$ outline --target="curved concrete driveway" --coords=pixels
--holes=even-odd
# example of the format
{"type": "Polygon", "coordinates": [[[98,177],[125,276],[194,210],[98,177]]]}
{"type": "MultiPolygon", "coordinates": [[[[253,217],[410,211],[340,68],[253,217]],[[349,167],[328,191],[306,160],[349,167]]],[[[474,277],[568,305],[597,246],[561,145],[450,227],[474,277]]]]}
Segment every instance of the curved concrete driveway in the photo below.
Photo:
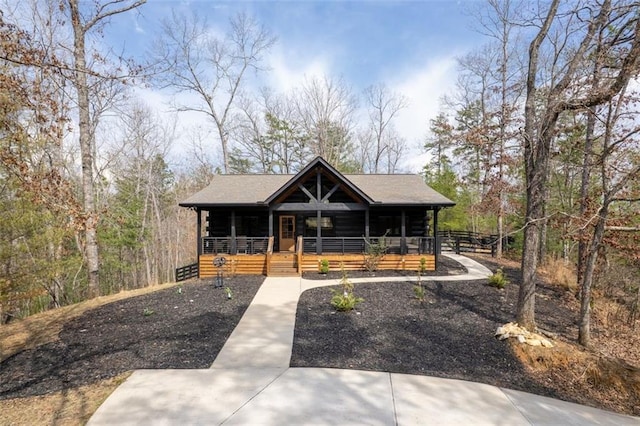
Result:
{"type": "MultiPolygon", "coordinates": [[[[309,288],[336,284],[335,280],[317,281],[296,278],[267,278],[209,370],[138,370],[106,400],[89,421],[89,425],[257,424],[272,425],[299,424],[356,424],[391,425],[448,424],[527,425],[640,424],[639,419],[530,394],[472,382],[429,377],[366,371],[314,368],[289,368],[297,303],[300,294],[309,288]]],[[[423,277],[423,280],[466,280],[485,279],[491,272],[475,261],[462,256],[447,255],[466,266],[468,274],[453,276],[423,277]]],[[[409,280],[414,277],[352,279],[356,282],[409,280]]]]}

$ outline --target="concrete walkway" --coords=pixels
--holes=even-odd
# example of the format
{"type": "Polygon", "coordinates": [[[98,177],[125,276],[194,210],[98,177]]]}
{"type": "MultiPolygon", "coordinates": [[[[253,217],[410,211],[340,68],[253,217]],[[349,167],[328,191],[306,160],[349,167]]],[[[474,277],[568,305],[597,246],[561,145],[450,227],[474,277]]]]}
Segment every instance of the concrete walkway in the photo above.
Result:
{"type": "MultiPolygon", "coordinates": [[[[89,421],[89,425],[255,424],[272,425],[301,424],[327,425],[342,424],[403,425],[434,424],[541,425],[631,424],[640,426],[640,419],[621,415],[539,396],[477,383],[455,380],[379,372],[315,368],[289,368],[297,303],[301,292],[311,288],[336,284],[338,280],[307,280],[297,278],[267,278],[209,370],[138,370],[106,400],[89,421]]],[[[447,255],[467,267],[468,274],[453,276],[424,277],[421,279],[442,281],[486,279],[491,272],[476,262],[463,256],[447,255]]],[[[355,282],[388,281],[408,281],[415,277],[373,277],[351,280],[355,282]]]]}

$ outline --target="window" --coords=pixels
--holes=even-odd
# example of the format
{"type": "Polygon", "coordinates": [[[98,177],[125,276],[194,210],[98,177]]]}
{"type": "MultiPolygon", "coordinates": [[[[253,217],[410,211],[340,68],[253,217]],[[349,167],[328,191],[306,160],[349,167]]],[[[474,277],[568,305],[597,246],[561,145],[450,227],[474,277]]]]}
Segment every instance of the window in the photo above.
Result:
{"type": "MultiPolygon", "coordinates": [[[[322,235],[328,237],[335,236],[334,225],[334,218],[329,216],[325,216],[320,218],[321,229],[322,235]]],[[[317,236],[317,231],[318,225],[317,216],[310,216],[305,218],[305,227],[304,235],[307,237],[313,237],[317,236]]]]}
{"type": "MultiPolygon", "coordinates": [[[[333,224],[332,217],[321,217],[321,228],[324,229],[333,229],[333,224]]],[[[305,220],[305,224],[307,228],[312,228],[317,229],[317,217],[307,217],[305,220]]]]}

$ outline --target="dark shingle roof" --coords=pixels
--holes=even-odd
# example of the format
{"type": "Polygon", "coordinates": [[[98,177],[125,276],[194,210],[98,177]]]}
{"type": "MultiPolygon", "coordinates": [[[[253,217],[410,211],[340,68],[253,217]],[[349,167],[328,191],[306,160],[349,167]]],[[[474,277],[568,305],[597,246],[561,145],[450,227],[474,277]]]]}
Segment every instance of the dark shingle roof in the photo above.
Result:
{"type": "MultiPolygon", "coordinates": [[[[221,205],[254,205],[261,204],[275,192],[281,188],[296,175],[216,175],[207,187],[180,203],[181,206],[187,207],[221,205]]],[[[426,185],[422,177],[418,175],[399,174],[395,175],[346,174],[343,176],[377,203],[396,205],[427,205],[450,206],[456,204],[426,185]]]]}
{"type": "Polygon", "coordinates": [[[381,202],[385,204],[419,204],[454,205],[455,203],[434,190],[426,184],[421,176],[417,175],[398,174],[396,175],[345,175],[346,178],[377,202],[381,202]]]}
{"type": "Polygon", "coordinates": [[[275,191],[281,187],[294,176],[292,175],[216,175],[208,186],[193,195],[186,200],[180,203],[181,206],[212,205],[226,204],[231,205],[238,205],[257,204],[263,202],[275,191]]]}

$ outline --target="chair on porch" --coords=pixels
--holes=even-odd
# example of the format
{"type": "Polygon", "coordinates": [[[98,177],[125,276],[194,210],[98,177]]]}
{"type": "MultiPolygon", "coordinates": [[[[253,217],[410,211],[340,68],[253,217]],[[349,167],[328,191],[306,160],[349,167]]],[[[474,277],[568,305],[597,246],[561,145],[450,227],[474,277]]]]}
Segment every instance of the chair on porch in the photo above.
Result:
{"type": "Polygon", "coordinates": [[[238,236],[237,239],[237,253],[242,253],[247,254],[248,250],[248,245],[247,236],[238,236]]]}

